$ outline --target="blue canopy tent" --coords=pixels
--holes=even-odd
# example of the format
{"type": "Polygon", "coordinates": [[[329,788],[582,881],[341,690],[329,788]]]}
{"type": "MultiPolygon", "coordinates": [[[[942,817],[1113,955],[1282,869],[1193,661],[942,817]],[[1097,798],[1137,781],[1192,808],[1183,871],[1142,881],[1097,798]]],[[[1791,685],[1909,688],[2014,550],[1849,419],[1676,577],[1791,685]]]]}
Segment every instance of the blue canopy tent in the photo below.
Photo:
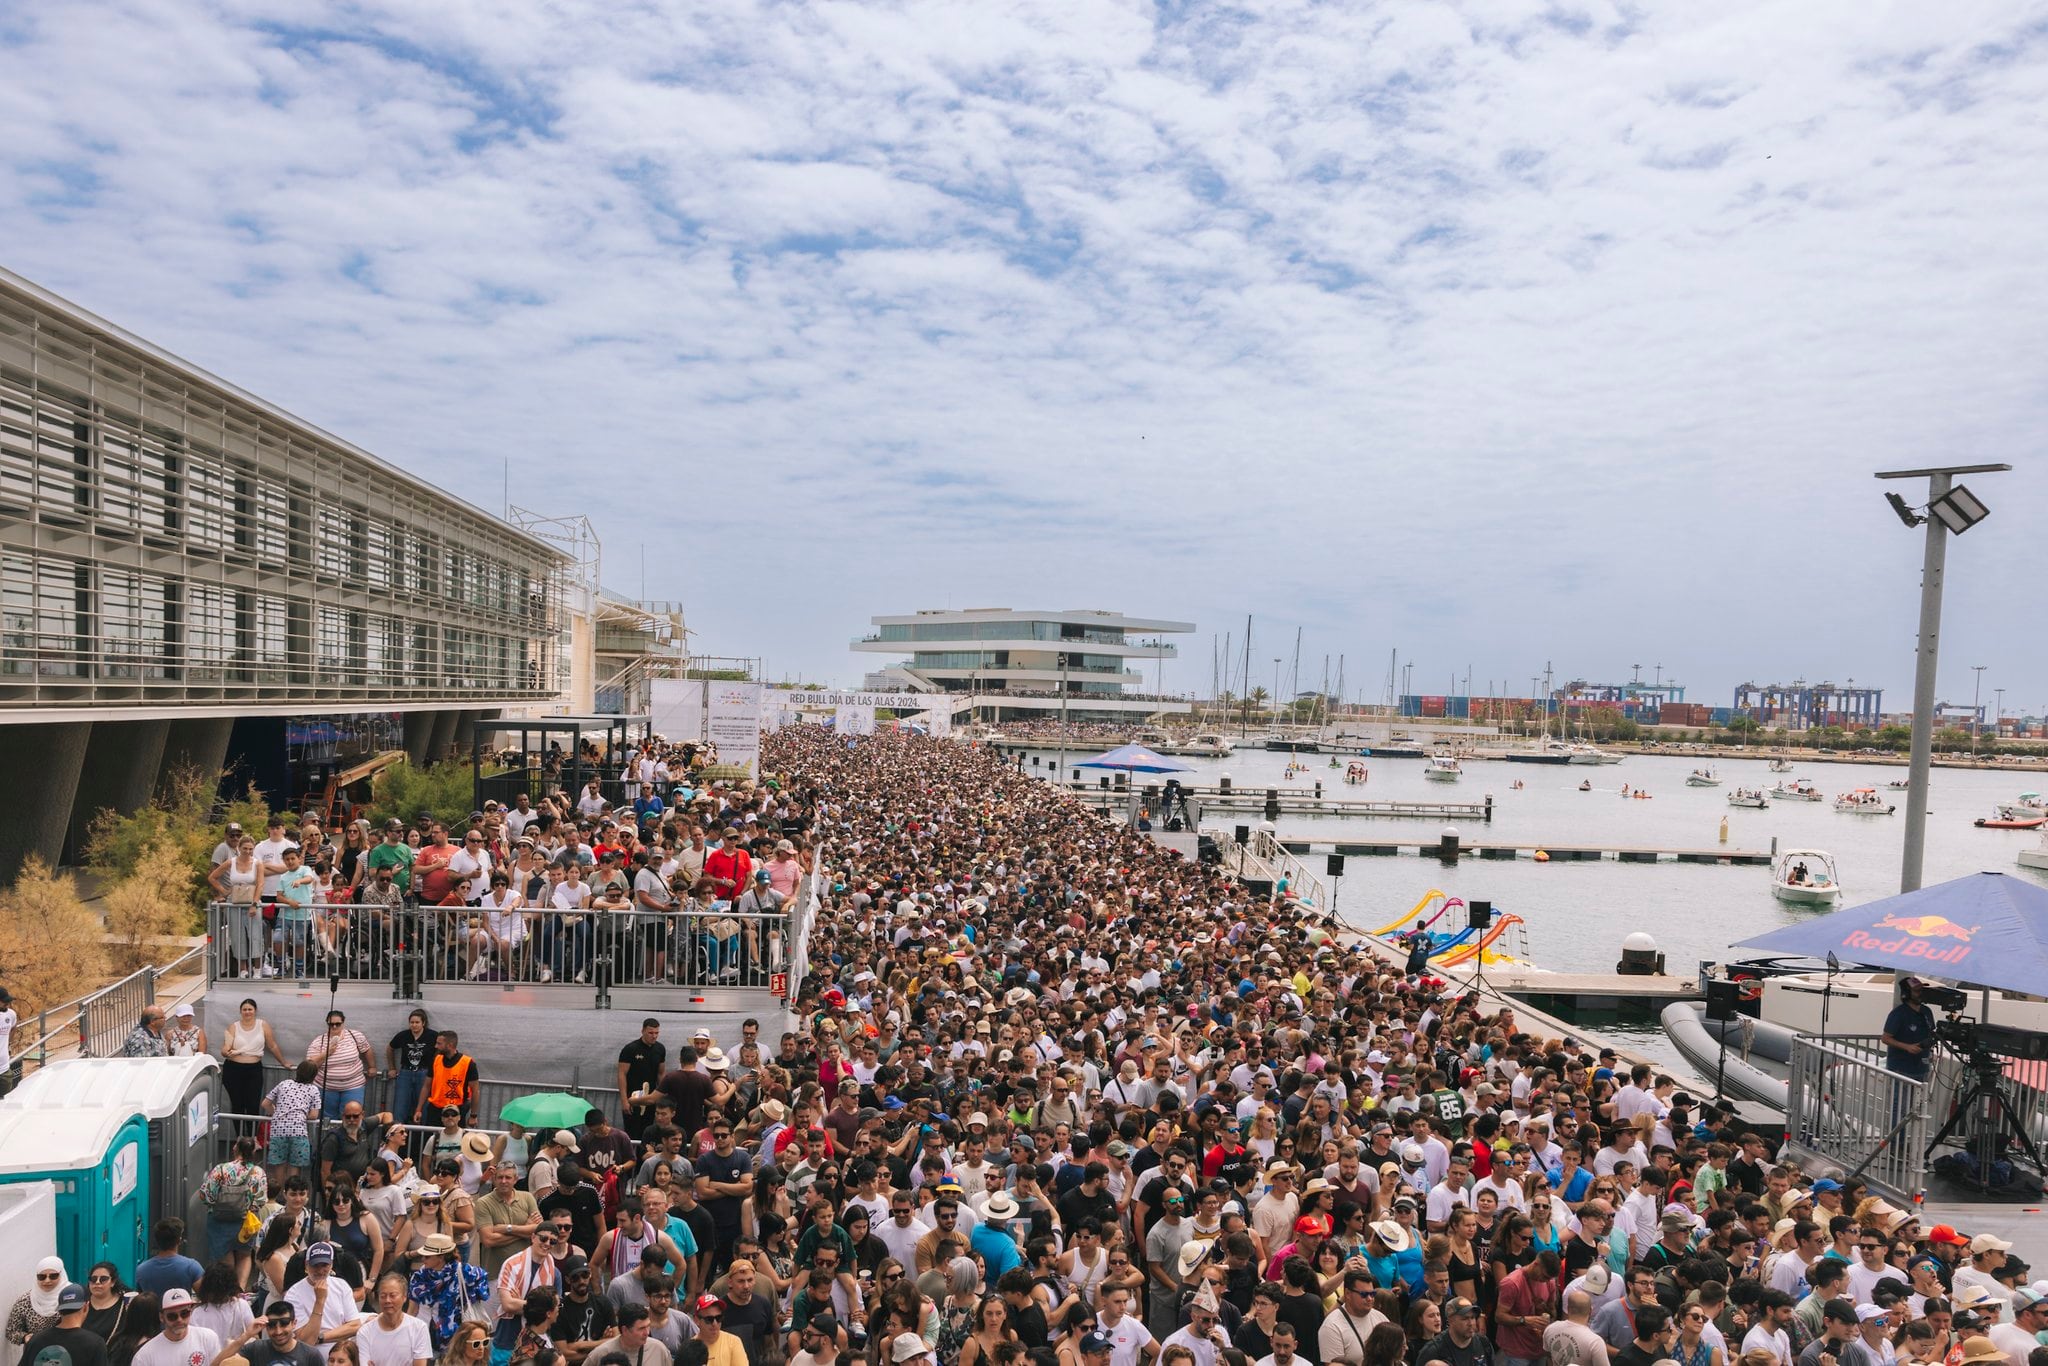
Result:
{"type": "Polygon", "coordinates": [[[1743,942],[1736,947],[1822,959],[1832,953],[1845,962],[1940,978],[1983,988],[2039,994],[2048,980],[2048,888],[2002,873],[1982,872],[1784,927],[1743,942]]]}
{"type": "Polygon", "coordinates": [[[1082,761],[1076,766],[1115,770],[1132,773],[1161,774],[1193,771],[1191,767],[1159,754],[1141,745],[1126,744],[1088,760],[1082,761]]]}

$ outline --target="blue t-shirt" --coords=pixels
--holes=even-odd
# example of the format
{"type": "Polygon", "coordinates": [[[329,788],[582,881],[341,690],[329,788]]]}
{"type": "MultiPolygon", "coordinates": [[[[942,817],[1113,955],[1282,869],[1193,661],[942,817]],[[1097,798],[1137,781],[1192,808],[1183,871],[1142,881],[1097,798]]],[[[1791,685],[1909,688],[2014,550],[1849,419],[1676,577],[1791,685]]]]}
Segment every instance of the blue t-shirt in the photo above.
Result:
{"type": "Polygon", "coordinates": [[[191,1290],[204,1273],[204,1267],[192,1257],[175,1254],[153,1256],[137,1265],[133,1283],[137,1290],[161,1296],[165,1291],[174,1288],[191,1290]]]}
{"type": "Polygon", "coordinates": [[[993,1294],[998,1280],[1004,1272],[1021,1265],[1021,1257],[1015,1242],[1005,1230],[993,1227],[986,1223],[980,1223],[971,1231],[970,1240],[973,1250],[981,1254],[987,1268],[986,1283],[989,1293],[993,1294]]]}
{"type": "Polygon", "coordinates": [[[1924,1049],[1933,1036],[1931,1012],[1926,1006],[1916,1007],[1903,1003],[1893,1008],[1887,1017],[1882,1032],[1903,1043],[1915,1045],[1924,1050],[1918,1054],[1887,1046],[1887,1069],[1899,1075],[1914,1078],[1926,1078],[1928,1071],[1928,1059],[1924,1049]]]}

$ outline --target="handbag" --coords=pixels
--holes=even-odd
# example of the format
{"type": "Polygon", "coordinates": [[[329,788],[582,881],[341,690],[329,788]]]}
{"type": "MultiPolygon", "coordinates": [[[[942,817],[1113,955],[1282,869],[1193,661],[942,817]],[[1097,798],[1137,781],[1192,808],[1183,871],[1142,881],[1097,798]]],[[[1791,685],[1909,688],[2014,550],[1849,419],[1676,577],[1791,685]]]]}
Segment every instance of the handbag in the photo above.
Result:
{"type": "Polygon", "coordinates": [[[475,1301],[467,1291],[466,1264],[458,1261],[454,1265],[461,1306],[459,1325],[466,1326],[473,1323],[485,1326],[488,1330],[494,1327],[495,1319],[486,1306],[475,1301]]]}

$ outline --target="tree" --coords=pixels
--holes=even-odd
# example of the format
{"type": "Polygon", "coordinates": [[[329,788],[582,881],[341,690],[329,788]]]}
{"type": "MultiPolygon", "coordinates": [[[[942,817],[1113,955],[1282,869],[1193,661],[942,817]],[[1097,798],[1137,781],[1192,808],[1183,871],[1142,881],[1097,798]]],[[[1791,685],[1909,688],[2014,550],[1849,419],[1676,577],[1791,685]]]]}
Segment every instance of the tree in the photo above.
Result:
{"type": "Polygon", "coordinates": [[[186,764],[169,771],[158,794],[145,806],[124,814],[107,807],[93,817],[86,838],[85,861],[97,877],[110,884],[133,876],[150,853],[163,845],[174,849],[192,876],[175,883],[185,892],[191,910],[200,908],[209,892],[204,880],[212,865],[212,852],[221,840],[225,824],[231,821],[260,836],[268,821],[269,809],[261,794],[251,785],[241,798],[220,803],[216,797],[227,775],[221,771],[207,772],[186,764]]]}
{"type": "Polygon", "coordinates": [[[423,812],[452,827],[464,822],[474,808],[474,776],[471,764],[461,759],[415,767],[409,760],[395,763],[377,773],[372,780],[371,820],[374,828],[388,818],[396,818],[409,825],[423,812]]]}
{"type": "Polygon", "coordinates": [[[199,880],[185,853],[168,837],[145,849],[132,872],[110,887],[102,898],[114,971],[123,974],[176,956],[162,940],[179,938],[192,932],[194,887],[199,880]]]}
{"type": "Polygon", "coordinates": [[[12,887],[0,893],[0,977],[8,982],[14,996],[14,1007],[24,1019],[43,1009],[69,1000],[101,982],[107,971],[108,957],[98,920],[84,902],[71,875],[54,873],[40,858],[30,856],[12,887]]]}

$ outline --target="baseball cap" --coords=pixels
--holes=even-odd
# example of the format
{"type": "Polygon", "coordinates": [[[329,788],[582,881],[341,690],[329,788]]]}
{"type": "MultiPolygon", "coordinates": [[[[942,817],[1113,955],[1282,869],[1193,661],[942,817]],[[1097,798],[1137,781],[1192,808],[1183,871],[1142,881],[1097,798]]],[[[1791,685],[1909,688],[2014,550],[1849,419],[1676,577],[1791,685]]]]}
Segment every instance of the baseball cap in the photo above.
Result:
{"type": "Polygon", "coordinates": [[[805,1331],[815,1331],[829,1337],[837,1333],[839,1326],[836,1316],[828,1312],[822,1312],[812,1316],[807,1322],[805,1331]]]}
{"type": "Polygon", "coordinates": [[[2009,1241],[2001,1239],[1990,1233],[1983,1233],[1972,1238],[1968,1245],[1968,1250],[1973,1256],[1992,1251],[2009,1252],[2014,1245],[2009,1241]]]}
{"type": "Polygon", "coordinates": [[[699,1296],[695,1304],[695,1310],[700,1313],[711,1310],[721,1309],[722,1302],[717,1296],[707,1294],[699,1296]]]}
{"type": "Polygon", "coordinates": [[[1445,1306],[1444,1312],[1447,1317],[1454,1317],[1466,1315],[1475,1315],[1479,1313],[1478,1306],[1470,1299],[1461,1296],[1452,1298],[1445,1306]]]}
{"type": "Polygon", "coordinates": [[[1079,1350],[1084,1354],[1103,1354],[1114,1350],[1114,1342],[1109,1336],[1100,1332],[1090,1332],[1081,1339],[1079,1350]]]}
{"type": "Polygon", "coordinates": [[[1935,1225],[1928,1235],[1929,1242],[1953,1245],[1964,1245],[1969,1241],[1962,1237],[1954,1227],[1946,1224],[1935,1225]]]}
{"type": "Polygon", "coordinates": [[[181,1287],[173,1287],[164,1291],[160,1299],[160,1309],[172,1309],[191,1306],[195,1303],[194,1298],[190,1291],[181,1287]]]}
{"type": "Polygon", "coordinates": [[[328,1242],[315,1242],[306,1249],[305,1261],[308,1266],[317,1265],[331,1265],[335,1259],[335,1249],[333,1244],[328,1242]]]}
{"type": "Polygon", "coordinates": [[[572,1131],[565,1129],[559,1129],[554,1132],[552,1141],[555,1145],[562,1146],[572,1153],[580,1153],[580,1148],[572,1131]]]}
{"type": "Polygon", "coordinates": [[[1841,1183],[1831,1178],[1824,1177],[1812,1182],[1811,1191],[1816,1194],[1841,1191],[1843,1187],[1841,1183]]]}
{"type": "Polygon", "coordinates": [[[1857,1322],[1868,1322],[1885,1318],[1889,1312],[1888,1308],[1875,1303],[1870,1303],[1859,1306],[1856,1312],[1857,1322]]]}
{"type": "Polygon", "coordinates": [[[58,1293],[58,1308],[60,1313],[69,1313],[87,1308],[89,1303],[88,1292],[84,1286],[76,1283],[67,1283],[61,1287],[58,1293]]]}

